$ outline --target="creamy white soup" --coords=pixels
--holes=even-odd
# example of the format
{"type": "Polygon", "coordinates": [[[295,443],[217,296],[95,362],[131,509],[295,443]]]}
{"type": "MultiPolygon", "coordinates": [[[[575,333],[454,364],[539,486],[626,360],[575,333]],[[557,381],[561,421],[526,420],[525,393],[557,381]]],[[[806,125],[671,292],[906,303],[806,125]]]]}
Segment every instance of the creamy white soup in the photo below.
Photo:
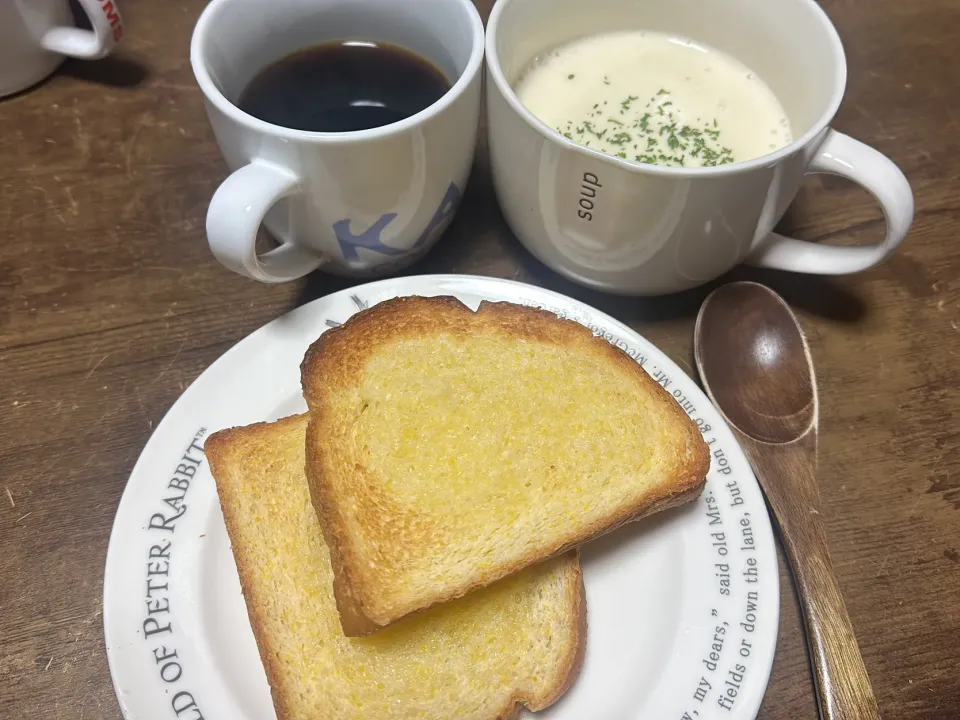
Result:
{"type": "Polygon", "coordinates": [[[646,31],[624,31],[582,38],[535,58],[514,86],[519,99],[536,117],[572,141],[628,161],[674,167],[714,167],[753,159],[777,150],[793,141],[790,124],[776,96],[754,72],[731,56],[681,37],[646,31]]]}

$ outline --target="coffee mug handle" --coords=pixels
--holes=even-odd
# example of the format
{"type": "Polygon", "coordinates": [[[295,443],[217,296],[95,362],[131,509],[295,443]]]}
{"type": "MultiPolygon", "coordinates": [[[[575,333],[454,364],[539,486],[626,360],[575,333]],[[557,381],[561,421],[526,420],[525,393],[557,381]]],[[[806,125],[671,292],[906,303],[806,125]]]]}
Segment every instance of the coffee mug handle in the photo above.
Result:
{"type": "Polygon", "coordinates": [[[280,283],[303,277],[324,263],[324,257],[292,243],[287,242],[261,256],[256,251],[257,234],[267,212],[280,199],[300,192],[300,179],[291,171],[283,167],[259,160],[238,169],[223,182],[214,194],[207,212],[206,229],[209,243],[214,255],[223,265],[237,273],[265,283],[280,283]]]}
{"type": "Polygon", "coordinates": [[[49,29],[41,38],[41,45],[46,50],[67,56],[84,59],[97,59],[106,57],[123,35],[123,24],[118,8],[113,0],[77,0],[90,20],[92,30],[60,26],[49,29]]]}
{"type": "Polygon", "coordinates": [[[890,159],[871,147],[842,133],[830,130],[808,169],[807,173],[828,173],[848,178],[870,192],[880,204],[886,219],[887,228],[884,240],[879,244],[860,247],[846,247],[816,244],[771,233],[748,257],[747,263],[752,265],[815,274],[837,275],[860,272],[880,263],[893,253],[906,236],[912,222],[914,211],[914,201],[911,189],[903,173],[890,159]]]}

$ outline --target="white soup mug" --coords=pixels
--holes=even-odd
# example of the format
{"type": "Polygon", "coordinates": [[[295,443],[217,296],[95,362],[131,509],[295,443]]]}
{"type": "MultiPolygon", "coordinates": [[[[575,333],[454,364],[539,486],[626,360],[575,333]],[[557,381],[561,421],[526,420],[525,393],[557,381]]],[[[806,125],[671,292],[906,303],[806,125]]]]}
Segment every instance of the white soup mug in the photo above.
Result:
{"type": "Polygon", "coordinates": [[[710,281],[740,262],[807,273],[844,274],[865,270],[886,259],[905,238],[913,217],[913,197],[907,181],[893,162],[872,148],[829,127],[844,95],[847,62],[836,30],[815,0],[544,0],[499,0],[488,23],[486,44],[488,136],[496,194],[507,221],[522,243],[542,262],[572,280],[594,288],[626,294],[653,295],[683,290],[710,281]],[[776,94],[790,121],[795,140],[780,150],[747,162],[708,168],[671,168],[628,162],[576,144],[541,122],[521,104],[512,87],[533,58],[577,38],[627,29],[647,30],[683,36],[731,55],[758,74],[776,94]],[[830,173],[851,179],[874,195],[887,218],[886,236],[880,244],[863,247],[822,246],[773,233],[807,173],[830,173]]]}
{"type": "Polygon", "coordinates": [[[390,272],[415,261],[431,247],[454,217],[472,165],[480,114],[484,25],[470,0],[270,0],[213,0],[200,17],[192,38],[191,61],[218,144],[232,173],[215,193],[208,210],[206,228],[211,249],[220,262],[235,272],[263,282],[281,282],[298,278],[319,267],[337,274],[368,276],[390,272]],[[313,45],[350,38],[365,38],[401,46],[432,62],[452,81],[452,88],[435,103],[402,121],[367,130],[351,132],[305,132],[267,123],[240,110],[235,102],[256,73],[289,54],[313,45]],[[255,242],[262,223],[280,246],[259,256],[255,242]]]}
{"type": "Polygon", "coordinates": [[[52,73],[68,57],[87,59],[98,59],[107,55],[123,35],[123,25],[115,0],[79,0],[79,4],[88,16],[92,30],[75,28],[68,0],[0,0],[0,97],[18,92],[39,82],[52,73]]]}

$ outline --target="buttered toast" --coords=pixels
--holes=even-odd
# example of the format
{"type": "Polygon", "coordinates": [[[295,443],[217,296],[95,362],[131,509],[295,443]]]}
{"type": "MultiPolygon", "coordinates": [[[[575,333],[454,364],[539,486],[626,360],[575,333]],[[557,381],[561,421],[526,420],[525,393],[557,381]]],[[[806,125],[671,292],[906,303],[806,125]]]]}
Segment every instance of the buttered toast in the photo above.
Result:
{"type": "Polygon", "coordinates": [[[708,450],[696,426],[672,398],[627,355],[582,326],[549,313],[506,303],[482,303],[476,313],[451,297],[411,297],[386,301],[354,316],[342,326],[324,333],[308,350],[300,370],[311,419],[307,433],[306,468],[312,497],[332,558],[335,595],[346,635],[369,634],[411,613],[457,598],[641,516],[691,500],[702,490],[709,463],[708,450]]]}
{"type": "Polygon", "coordinates": [[[575,551],[516,575],[465,598],[404,620],[370,638],[344,637],[332,593],[333,580],[328,552],[310,499],[303,468],[306,416],[294,416],[280,421],[217,432],[206,441],[205,449],[216,483],[250,619],[274,699],[278,720],[401,720],[453,718],[460,720],[496,720],[515,717],[522,705],[536,711],[549,705],[566,690],[579,669],[586,633],[582,577],[575,551]]]}

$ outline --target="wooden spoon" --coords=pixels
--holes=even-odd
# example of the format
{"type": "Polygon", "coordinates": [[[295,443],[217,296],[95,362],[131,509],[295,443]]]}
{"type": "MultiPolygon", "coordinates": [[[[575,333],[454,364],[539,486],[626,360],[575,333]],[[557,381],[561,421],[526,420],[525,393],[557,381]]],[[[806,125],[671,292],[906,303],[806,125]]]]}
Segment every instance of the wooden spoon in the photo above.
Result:
{"type": "Polygon", "coordinates": [[[870,720],[881,717],[829,556],[816,478],[818,402],[812,358],[797,320],[785,302],[770,289],[756,283],[738,282],[719,287],[703,302],[695,327],[695,359],[705,390],[732,428],[752,466],[777,521],[801,602],[821,717],[827,720],[870,720]]]}

